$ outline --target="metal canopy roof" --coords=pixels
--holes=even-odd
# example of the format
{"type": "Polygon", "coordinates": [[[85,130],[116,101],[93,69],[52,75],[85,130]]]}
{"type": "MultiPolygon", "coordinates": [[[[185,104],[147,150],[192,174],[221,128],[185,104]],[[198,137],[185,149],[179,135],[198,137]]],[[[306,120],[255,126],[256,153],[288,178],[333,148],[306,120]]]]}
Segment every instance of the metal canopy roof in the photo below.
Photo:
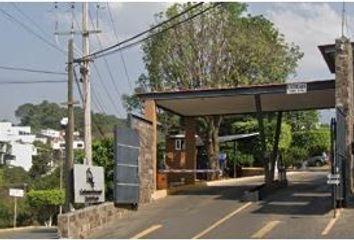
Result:
{"type": "MultiPolygon", "coordinates": [[[[335,44],[327,44],[329,45],[324,45],[318,46],[319,49],[331,73],[335,73],[335,44]]],[[[352,41],[351,45],[352,43],[353,54],[354,56],[354,44],[352,41]]]]}
{"type": "Polygon", "coordinates": [[[289,86],[293,85],[292,83],[284,84],[260,85],[241,87],[218,89],[211,89],[163,92],[156,92],[137,94],[142,99],[154,99],[158,107],[183,116],[196,116],[219,115],[231,115],[251,113],[257,112],[256,105],[256,95],[260,97],[262,112],[290,111],[335,108],[335,84],[334,80],[326,80],[322,81],[304,82],[307,90],[297,94],[290,94],[289,90],[289,86]]]}

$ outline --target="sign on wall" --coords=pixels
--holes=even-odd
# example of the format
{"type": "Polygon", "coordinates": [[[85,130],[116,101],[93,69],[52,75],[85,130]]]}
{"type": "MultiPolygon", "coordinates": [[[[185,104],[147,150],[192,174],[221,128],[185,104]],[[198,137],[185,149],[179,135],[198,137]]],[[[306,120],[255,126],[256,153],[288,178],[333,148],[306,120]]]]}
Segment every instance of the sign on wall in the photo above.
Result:
{"type": "Polygon", "coordinates": [[[104,179],[104,171],[103,167],[87,165],[78,164],[74,164],[74,171],[73,173],[74,177],[74,203],[97,203],[105,201],[105,193],[104,188],[105,190],[104,179]]]}
{"type": "Polygon", "coordinates": [[[307,91],[307,84],[305,83],[288,83],[287,86],[287,94],[299,94],[306,93],[307,91]]]}
{"type": "Polygon", "coordinates": [[[9,188],[9,195],[13,197],[23,197],[24,195],[24,190],[22,189],[11,188],[10,190],[9,188]]]}

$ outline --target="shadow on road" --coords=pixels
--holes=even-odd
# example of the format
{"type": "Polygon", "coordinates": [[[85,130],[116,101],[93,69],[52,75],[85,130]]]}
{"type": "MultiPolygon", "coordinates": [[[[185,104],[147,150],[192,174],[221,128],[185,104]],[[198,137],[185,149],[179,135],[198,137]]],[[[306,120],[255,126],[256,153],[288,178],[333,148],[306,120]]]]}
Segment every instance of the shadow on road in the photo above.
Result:
{"type": "Polygon", "coordinates": [[[330,190],[329,186],[324,182],[312,181],[298,180],[296,181],[292,181],[287,188],[279,189],[274,193],[269,195],[264,199],[260,205],[261,207],[254,211],[254,213],[272,214],[297,215],[322,215],[327,213],[332,210],[332,202],[330,190]]]}

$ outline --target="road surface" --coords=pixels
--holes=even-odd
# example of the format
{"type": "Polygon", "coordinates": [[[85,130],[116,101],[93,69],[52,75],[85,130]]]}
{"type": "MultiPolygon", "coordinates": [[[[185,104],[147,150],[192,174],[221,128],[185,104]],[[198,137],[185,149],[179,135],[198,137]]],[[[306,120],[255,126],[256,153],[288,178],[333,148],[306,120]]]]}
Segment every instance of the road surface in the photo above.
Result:
{"type": "Polygon", "coordinates": [[[327,171],[308,171],[293,174],[289,176],[290,183],[288,188],[275,191],[263,201],[253,203],[241,201],[244,191],[253,187],[262,182],[263,178],[252,178],[246,181],[235,181],[197,189],[179,193],[140,208],[139,211],[128,217],[122,219],[113,225],[90,236],[94,238],[157,238],[161,239],[182,238],[206,238],[210,239],[219,238],[330,238],[334,236],[338,238],[352,238],[354,234],[352,227],[341,224],[342,218],[332,220],[332,216],[330,188],[326,183],[327,171]],[[341,230],[340,227],[345,227],[346,231],[341,230]]]}

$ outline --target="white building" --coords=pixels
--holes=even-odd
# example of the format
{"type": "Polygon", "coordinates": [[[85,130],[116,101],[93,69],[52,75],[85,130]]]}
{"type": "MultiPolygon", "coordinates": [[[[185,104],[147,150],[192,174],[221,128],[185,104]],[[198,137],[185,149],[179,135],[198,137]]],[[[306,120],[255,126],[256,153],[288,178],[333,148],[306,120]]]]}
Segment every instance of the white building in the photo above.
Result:
{"type": "MultiPolygon", "coordinates": [[[[46,130],[41,130],[39,134],[37,134],[36,140],[45,143],[49,143],[52,149],[55,150],[65,150],[65,132],[64,130],[60,131],[51,129],[44,129],[46,130]]],[[[84,149],[84,143],[85,142],[80,139],[80,134],[77,130],[73,133],[74,139],[73,146],[74,150],[80,149],[84,149]]]]}
{"type": "Polygon", "coordinates": [[[0,164],[5,164],[22,167],[27,171],[31,168],[32,164],[32,156],[37,154],[36,148],[34,147],[33,143],[35,140],[35,135],[31,134],[31,128],[27,126],[12,126],[12,123],[8,122],[0,122],[0,164]]]}

